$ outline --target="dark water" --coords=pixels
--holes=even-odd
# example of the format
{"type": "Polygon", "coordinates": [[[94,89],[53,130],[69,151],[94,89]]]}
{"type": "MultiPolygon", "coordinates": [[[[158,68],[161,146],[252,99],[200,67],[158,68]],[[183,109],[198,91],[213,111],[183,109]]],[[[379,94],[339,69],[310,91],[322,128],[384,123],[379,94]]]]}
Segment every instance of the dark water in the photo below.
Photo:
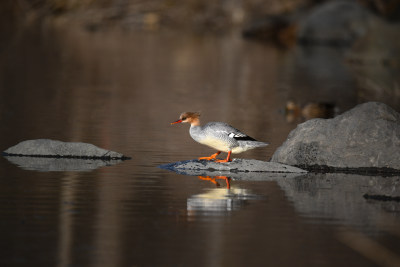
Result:
{"type": "Polygon", "coordinates": [[[0,149],[4,150],[23,140],[45,138],[67,141],[87,142],[131,156],[131,160],[89,171],[37,171],[24,169],[0,156],[0,229],[1,239],[0,266],[339,266],[398,266],[400,259],[400,208],[397,202],[366,201],[362,196],[374,187],[400,187],[400,178],[337,174],[313,174],[290,178],[273,177],[264,181],[231,180],[229,190],[224,179],[205,179],[177,174],[157,168],[161,164],[209,155],[214,152],[192,141],[186,125],[169,126],[184,111],[202,111],[202,121],[226,121],[257,139],[270,142],[271,146],[237,155],[241,157],[268,160],[297,124],[287,122],[281,111],[289,98],[301,101],[332,101],[343,111],[359,103],[353,77],[341,60],[342,52],[329,49],[306,51],[296,48],[286,51],[257,43],[243,41],[237,35],[219,36],[197,36],[166,32],[157,33],[109,32],[89,33],[77,30],[39,28],[33,31],[22,31],[1,51],[0,74],[0,149]]]}

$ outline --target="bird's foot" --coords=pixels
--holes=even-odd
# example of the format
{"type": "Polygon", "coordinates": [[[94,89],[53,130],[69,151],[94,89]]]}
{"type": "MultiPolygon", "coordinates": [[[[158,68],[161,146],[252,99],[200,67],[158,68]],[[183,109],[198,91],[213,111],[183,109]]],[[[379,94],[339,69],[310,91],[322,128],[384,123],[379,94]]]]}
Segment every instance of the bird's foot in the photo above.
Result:
{"type": "Polygon", "coordinates": [[[221,160],[216,160],[213,162],[222,163],[230,162],[233,160],[229,159],[223,159],[221,160]]]}
{"type": "Polygon", "coordinates": [[[231,151],[229,151],[226,159],[220,160],[215,160],[215,162],[222,163],[231,162],[232,161],[231,158],[231,151]]]}
{"type": "Polygon", "coordinates": [[[217,156],[222,152],[219,151],[214,154],[208,157],[203,157],[197,158],[200,160],[209,160],[207,161],[215,160],[217,156]]]}

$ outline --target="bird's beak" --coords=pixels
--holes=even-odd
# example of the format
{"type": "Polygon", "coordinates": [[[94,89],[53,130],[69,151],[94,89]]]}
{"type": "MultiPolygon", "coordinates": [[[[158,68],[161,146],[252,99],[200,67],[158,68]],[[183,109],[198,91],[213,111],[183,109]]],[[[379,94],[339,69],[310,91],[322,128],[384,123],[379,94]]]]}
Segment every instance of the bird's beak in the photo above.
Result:
{"type": "Polygon", "coordinates": [[[171,126],[173,124],[182,123],[182,119],[181,121],[180,119],[176,121],[171,123],[171,126]]]}

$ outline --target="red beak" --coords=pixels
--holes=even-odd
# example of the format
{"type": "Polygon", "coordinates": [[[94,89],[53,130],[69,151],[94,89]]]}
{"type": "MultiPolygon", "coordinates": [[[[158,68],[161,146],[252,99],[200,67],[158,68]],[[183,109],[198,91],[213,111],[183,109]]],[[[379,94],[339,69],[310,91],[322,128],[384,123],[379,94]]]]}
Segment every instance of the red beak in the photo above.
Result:
{"type": "Polygon", "coordinates": [[[180,119],[176,121],[171,123],[171,125],[174,124],[178,123],[182,123],[182,119],[181,121],[180,119]]]}

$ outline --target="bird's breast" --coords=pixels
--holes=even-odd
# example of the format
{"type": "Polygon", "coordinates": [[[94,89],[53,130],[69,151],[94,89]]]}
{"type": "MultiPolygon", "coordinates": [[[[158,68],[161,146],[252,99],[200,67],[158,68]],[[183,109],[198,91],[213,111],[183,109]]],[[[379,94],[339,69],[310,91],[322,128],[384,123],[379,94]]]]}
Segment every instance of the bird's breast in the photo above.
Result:
{"type": "Polygon", "coordinates": [[[198,142],[202,144],[224,152],[228,152],[230,149],[229,143],[221,139],[214,138],[210,137],[205,137],[201,139],[198,142]]]}

